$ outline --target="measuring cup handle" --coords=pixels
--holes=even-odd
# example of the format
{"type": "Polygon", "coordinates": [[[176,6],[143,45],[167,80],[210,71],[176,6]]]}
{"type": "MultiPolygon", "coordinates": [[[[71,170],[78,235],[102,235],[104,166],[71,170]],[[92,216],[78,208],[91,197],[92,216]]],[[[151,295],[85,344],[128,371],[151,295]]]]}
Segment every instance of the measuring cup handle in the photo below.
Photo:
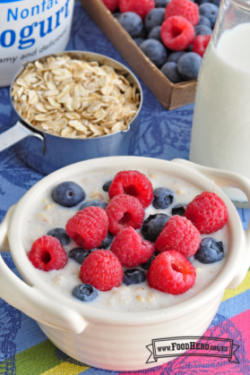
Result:
{"type": "MultiPolygon", "coordinates": [[[[171,160],[187,169],[190,169],[194,172],[201,174],[211,180],[217,185],[222,188],[227,187],[235,187],[240,189],[244,192],[248,199],[248,202],[250,202],[250,180],[247,178],[239,174],[233,172],[222,170],[201,166],[191,162],[185,160],[179,159],[171,160]]],[[[250,220],[246,232],[242,229],[245,239],[244,243],[245,245],[242,249],[242,255],[237,268],[236,275],[230,283],[227,288],[230,289],[236,288],[244,279],[250,265],[250,220]]]]}
{"type": "Polygon", "coordinates": [[[25,126],[19,121],[13,127],[1,134],[0,135],[0,152],[15,144],[21,140],[29,136],[33,136],[38,138],[43,141],[44,141],[44,139],[42,135],[38,133],[34,132],[25,126]]]}

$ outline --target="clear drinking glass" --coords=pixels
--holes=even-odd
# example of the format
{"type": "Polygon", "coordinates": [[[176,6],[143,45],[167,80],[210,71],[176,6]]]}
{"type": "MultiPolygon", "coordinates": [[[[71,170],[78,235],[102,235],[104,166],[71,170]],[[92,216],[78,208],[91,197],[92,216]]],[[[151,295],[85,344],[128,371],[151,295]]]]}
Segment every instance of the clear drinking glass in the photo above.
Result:
{"type": "MultiPolygon", "coordinates": [[[[204,56],[198,78],[190,150],[190,160],[203,165],[233,171],[250,178],[250,1],[236,0],[222,0],[219,13],[211,40],[204,56]]],[[[239,189],[228,189],[228,195],[235,201],[246,201],[246,197],[239,189]]]]}

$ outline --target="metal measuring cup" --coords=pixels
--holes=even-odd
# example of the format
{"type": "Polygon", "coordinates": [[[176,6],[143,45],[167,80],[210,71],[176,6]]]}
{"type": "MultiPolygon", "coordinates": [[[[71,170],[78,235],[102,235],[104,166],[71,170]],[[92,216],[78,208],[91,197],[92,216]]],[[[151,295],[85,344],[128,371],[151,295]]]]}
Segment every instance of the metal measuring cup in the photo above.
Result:
{"type": "MultiPolygon", "coordinates": [[[[42,63],[50,56],[69,56],[74,59],[89,61],[97,61],[98,63],[108,65],[114,68],[119,75],[123,75],[131,84],[135,85],[140,96],[140,105],[137,113],[130,123],[127,130],[93,138],[82,139],[66,138],[50,134],[44,131],[39,130],[30,123],[20,117],[14,106],[12,101],[13,108],[20,119],[13,127],[0,135],[0,152],[9,147],[17,143],[16,148],[18,154],[24,162],[34,169],[43,174],[49,174],[56,170],[71,164],[88,159],[120,155],[131,155],[133,151],[132,143],[139,123],[141,110],[143,103],[143,92],[140,83],[133,73],[126,67],[122,64],[106,56],[90,52],[70,51],[46,56],[37,60],[42,63]]],[[[26,63],[18,72],[11,83],[10,92],[14,83],[22,73],[28,63],[26,63]]]]}

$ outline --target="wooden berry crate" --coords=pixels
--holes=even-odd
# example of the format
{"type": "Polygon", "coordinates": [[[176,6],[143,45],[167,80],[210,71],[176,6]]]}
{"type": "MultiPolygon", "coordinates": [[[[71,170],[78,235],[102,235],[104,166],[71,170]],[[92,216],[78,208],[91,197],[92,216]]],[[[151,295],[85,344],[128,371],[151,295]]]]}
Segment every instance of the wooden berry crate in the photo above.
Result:
{"type": "Polygon", "coordinates": [[[196,86],[197,80],[186,81],[176,84],[171,83],[163,74],[144,54],[118,22],[100,0],[80,0],[81,5],[97,25],[108,38],[128,63],[135,73],[147,86],[165,108],[171,110],[194,102],[196,86]]]}

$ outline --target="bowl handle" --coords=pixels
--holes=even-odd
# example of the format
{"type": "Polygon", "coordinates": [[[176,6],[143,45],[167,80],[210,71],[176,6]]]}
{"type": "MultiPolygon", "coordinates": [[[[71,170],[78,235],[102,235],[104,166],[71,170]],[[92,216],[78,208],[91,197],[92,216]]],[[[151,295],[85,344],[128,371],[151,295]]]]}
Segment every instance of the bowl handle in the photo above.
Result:
{"type": "MultiPolygon", "coordinates": [[[[247,178],[239,174],[233,172],[222,170],[206,167],[181,159],[175,159],[171,161],[183,166],[186,170],[190,169],[194,172],[201,174],[211,180],[217,185],[221,188],[226,187],[235,187],[240,189],[244,192],[247,198],[250,205],[250,179],[247,178]]],[[[237,269],[237,273],[233,279],[227,287],[227,289],[233,289],[237,287],[244,279],[247,273],[250,263],[250,220],[246,231],[243,231],[245,238],[245,244],[240,261],[239,266],[237,269]]]]}
{"type": "MultiPolygon", "coordinates": [[[[28,285],[13,273],[7,266],[0,255],[0,297],[8,303],[21,311],[33,319],[41,323],[50,327],[64,331],[69,333],[78,334],[82,332],[88,324],[82,316],[74,311],[49,299],[36,288],[28,285]]],[[[9,250],[7,238],[9,224],[15,208],[13,205],[7,213],[3,221],[0,225],[0,247],[1,251],[9,250]]]]}

